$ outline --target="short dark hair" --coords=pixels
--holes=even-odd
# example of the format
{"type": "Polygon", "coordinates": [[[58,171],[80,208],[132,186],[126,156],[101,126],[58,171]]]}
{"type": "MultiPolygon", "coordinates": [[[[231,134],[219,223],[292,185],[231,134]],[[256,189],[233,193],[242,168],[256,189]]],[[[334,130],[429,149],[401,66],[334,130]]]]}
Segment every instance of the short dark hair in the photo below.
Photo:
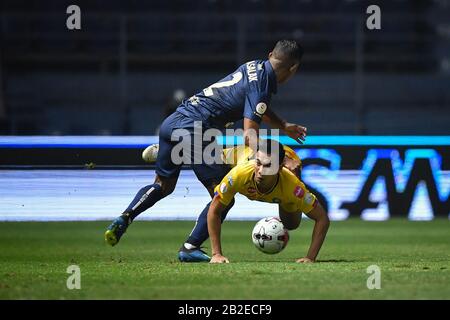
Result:
{"type": "Polygon", "coordinates": [[[297,41],[293,40],[289,40],[283,39],[285,40],[279,40],[276,44],[273,50],[274,54],[276,55],[285,57],[292,61],[300,62],[302,58],[304,52],[303,48],[297,41]]]}
{"type": "Polygon", "coordinates": [[[285,151],[283,145],[277,141],[272,139],[260,139],[258,143],[258,151],[264,152],[265,153],[271,156],[273,152],[277,152],[278,154],[278,158],[280,166],[282,164],[285,157],[285,151]]]}

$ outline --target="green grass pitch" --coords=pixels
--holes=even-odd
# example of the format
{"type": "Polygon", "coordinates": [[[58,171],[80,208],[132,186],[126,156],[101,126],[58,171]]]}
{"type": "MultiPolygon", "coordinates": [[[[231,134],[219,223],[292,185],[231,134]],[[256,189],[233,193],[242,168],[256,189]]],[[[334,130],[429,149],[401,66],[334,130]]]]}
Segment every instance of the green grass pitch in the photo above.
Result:
{"type": "Polygon", "coordinates": [[[0,223],[0,299],[7,299],[450,299],[450,220],[436,220],[429,222],[410,222],[405,219],[392,219],[386,222],[368,222],[353,219],[345,221],[332,223],[324,246],[320,254],[318,263],[307,265],[295,264],[294,259],[305,255],[309,244],[313,222],[304,220],[300,228],[290,232],[291,239],[286,249],[278,255],[265,255],[254,248],[250,236],[254,223],[230,221],[224,223],[223,234],[224,253],[232,262],[226,265],[194,264],[180,264],[176,258],[177,250],[193,226],[193,222],[183,221],[164,222],[136,221],[115,248],[109,247],[103,242],[103,234],[109,222],[6,222],[0,223]],[[76,264],[81,268],[81,290],[67,290],[66,283],[68,277],[67,266],[76,264]],[[381,289],[369,290],[366,285],[368,277],[367,267],[374,264],[381,268],[381,289]]]}

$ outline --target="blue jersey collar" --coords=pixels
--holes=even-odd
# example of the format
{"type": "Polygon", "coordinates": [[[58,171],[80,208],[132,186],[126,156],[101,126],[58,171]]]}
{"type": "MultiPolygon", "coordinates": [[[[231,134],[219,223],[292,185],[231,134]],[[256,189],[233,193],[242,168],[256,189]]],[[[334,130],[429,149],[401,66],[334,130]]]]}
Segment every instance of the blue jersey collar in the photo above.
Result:
{"type": "Polygon", "coordinates": [[[264,63],[265,70],[266,70],[268,74],[269,84],[269,88],[272,93],[276,94],[277,92],[277,82],[275,73],[271,64],[268,59],[264,63]]]}

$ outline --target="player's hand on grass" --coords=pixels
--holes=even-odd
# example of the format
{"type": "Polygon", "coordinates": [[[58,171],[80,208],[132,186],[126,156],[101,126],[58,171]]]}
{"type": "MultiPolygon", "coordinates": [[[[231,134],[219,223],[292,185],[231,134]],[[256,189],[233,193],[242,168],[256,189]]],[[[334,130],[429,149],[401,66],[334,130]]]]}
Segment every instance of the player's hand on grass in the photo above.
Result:
{"type": "Polygon", "coordinates": [[[219,254],[214,254],[216,255],[213,255],[210,261],[210,263],[229,263],[229,262],[228,258],[225,257],[219,254]]]}
{"type": "Polygon", "coordinates": [[[284,130],[287,135],[301,144],[302,144],[306,137],[307,133],[307,128],[296,124],[290,123],[285,123],[284,127],[283,131],[284,130]]]}
{"type": "Polygon", "coordinates": [[[311,259],[306,257],[304,257],[302,258],[298,259],[297,258],[296,263],[314,263],[314,260],[311,259]]]}

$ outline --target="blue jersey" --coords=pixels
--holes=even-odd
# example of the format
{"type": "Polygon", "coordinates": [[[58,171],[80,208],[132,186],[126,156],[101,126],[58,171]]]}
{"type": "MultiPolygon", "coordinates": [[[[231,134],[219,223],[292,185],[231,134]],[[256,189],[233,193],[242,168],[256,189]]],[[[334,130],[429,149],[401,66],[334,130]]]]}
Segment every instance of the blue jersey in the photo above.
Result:
{"type": "Polygon", "coordinates": [[[254,60],[246,63],[242,65],[234,72],[218,82],[211,85],[183,102],[177,109],[177,111],[193,121],[202,121],[203,127],[223,129],[234,122],[242,119],[247,118],[260,123],[270,103],[271,95],[276,93],[277,87],[276,77],[272,67],[268,60],[254,60]]]}

